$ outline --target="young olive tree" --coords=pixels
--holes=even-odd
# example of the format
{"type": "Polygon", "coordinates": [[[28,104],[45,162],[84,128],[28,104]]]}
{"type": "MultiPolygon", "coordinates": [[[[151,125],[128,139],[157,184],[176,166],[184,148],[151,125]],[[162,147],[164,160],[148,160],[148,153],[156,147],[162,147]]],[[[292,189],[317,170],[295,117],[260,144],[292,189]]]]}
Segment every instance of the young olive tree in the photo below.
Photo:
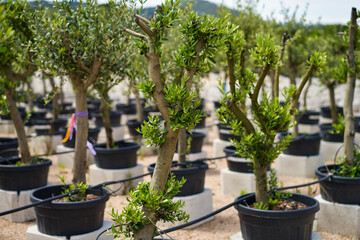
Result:
{"type": "Polygon", "coordinates": [[[74,88],[75,94],[76,114],[76,134],[75,151],[73,173],[73,183],[86,182],[85,174],[86,168],[86,153],[88,129],[88,118],[86,93],[90,86],[100,81],[114,81],[106,77],[112,74],[116,75],[119,70],[118,67],[119,50],[122,46],[124,39],[121,25],[130,21],[124,19],[123,15],[129,12],[129,8],[133,6],[132,2],[126,1],[118,1],[120,2],[109,1],[109,8],[105,11],[99,8],[95,0],[88,0],[85,2],[80,2],[76,8],[71,7],[72,1],[68,2],[55,2],[55,8],[59,11],[52,14],[47,10],[37,11],[37,20],[35,29],[38,41],[37,50],[41,56],[42,60],[42,67],[60,75],[66,75],[70,80],[74,88]]]}
{"type": "MultiPolygon", "coordinates": [[[[150,20],[135,14],[135,23],[139,26],[143,33],[139,33],[129,29],[123,30],[141,40],[138,46],[148,61],[149,80],[143,82],[138,86],[146,98],[153,98],[164,120],[160,121],[159,116],[150,116],[148,121],[142,125],[141,132],[149,145],[159,145],[159,152],[151,182],[148,188],[150,193],[154,192],[160,196],[165,189],[173,159],[175,148],[179,134],[181,128],[193,129],[200,120],[201,116],[200,111],[196,109],[198,103],[193,104],[198,95],[192,88],[193,79],[196,74],[207,69],[216,48],[221,45],[222,31],[224,20],[206,16],[199,17],[196,13],[190,12],[179,26],[181,35],[184,41],[184,45],[180,47],[176,53],[173,62],[185,71],[183,77],[179,79],[165,79],[162,74],[162,44],[166,39],[166,29],[174,25],[180,14],[177,8],[180,1],[167,0],[161,6],[157,6],[153,18],[150,20]]],[[[156,222],[161,219],[163,210],[140,204],[134,207],[133,212],[142,217],[138,223],[138,227],[126,230],[131,232],[136,239],[151,239],[154,233],[156,222]]],[[[123,216],[128,216],[131,212],[123,212],[123,216]]],[[[175,213],[173,218],[179,216],[175,213]]]]}
{"type": "Polygon", "coordinates": [[[32,49],[32,44],[34,40],[34,33],[31,28],[32,17],[29,11],[29,6],[26,2],[18,1],[6,1],[0,3],[0,88],[1,99],[6,101],[10,115],[17,133],[22,163],[27,164],[31,164],[31,157],[27,141],[26,133],[24,128],[24,124],[17,107],[15,99],[17,93],[16,89],[19,85],[27,82],[29,77],[33,74],[36,68],[34,61],[35,55],[32,49]]]}
{"type": "MultiPolygon", "coordinates": [[[[326,55],[315,52],[308,61],[309,67],[298,88],[293,85],[284,91],[285,104],[281,105],[278,98],[272,99],[265,91],[259,100],[259,93],[264,80],[270,69],[274,69],[279,62],[279,57],[281,49],[269,35],[264,36],[258,35],[256,39],[256,47],[250,50],[251,55],[262,69],[261,74],[258,76],[247,69],[246,72],[247,75],[246,80],[243,78],[233,78],[231,85],[230,92],[223,92],[222,106],[218,111],[219,119],[230,126],[234,134],[240,136],[241,140],[237,141],[233,139],[232,142],[239,154],[251,159],[254,167],[254,172],[256,179],[256,203],[268,204],[269,196],[267,181],[267,167],[273,162],[289,143],[291,139],[291,135],[280,141],[275,144],[275,137],[277,132],[286,130],[291,126],[300,94],[311,75],[318,69],[324,65],[326,55]],[[251,100],[253,120],[250,119],[238,105],[248,96],[251,100]]],[[[228,54],[239,49],[233,49],[232,44],[238,44],[243,45],[241,36],[235,38],[236,31],[229,31],[229,35],[233,32],[234,41],[229,41],[227,49],[228,54]]]]}

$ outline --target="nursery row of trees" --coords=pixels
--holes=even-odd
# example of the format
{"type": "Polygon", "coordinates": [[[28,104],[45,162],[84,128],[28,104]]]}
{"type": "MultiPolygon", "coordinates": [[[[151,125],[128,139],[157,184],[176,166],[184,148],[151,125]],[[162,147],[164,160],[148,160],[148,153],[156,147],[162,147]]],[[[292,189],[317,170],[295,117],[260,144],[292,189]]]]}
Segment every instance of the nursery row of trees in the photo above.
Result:
{"type": "MultiPolygon", "coordinates": [[[[204,15],[200,16],[191,10],[191,3],[180,9],[180,0],[168,0],[156,9],[152,18],[144,18],[134,0],[109,1],[106,5],[98,6],[95,0],[88,0],[71,8],[72,2],[54,2],[55,10],[41,7],[31,11],[28,2],[12,1],[1,2],[0,10],[0,80],[3,102],[7,102],[18,136],[22,161],[28,164],[31,160],[22,121],[16,106],[16,90],[30,80],[35,71],[40,69],[52,75],[66,76],[73,86],[75,95],[77,129],[73,173],[73,183],[86,182],[86,143],[88,131],[87,92],[92,88],[96,89],[103,100],[103,110],[109,107],[109,90],[121,81],[128,80],[136,93],[138,88],[145,97],[156,103],[163,119],[153,115],[141,128],[143,137],[149,139],[149,145],[159,145],[159,153],[152,180],[146,191],[140,195],[146,197],[164,192],[179,135],[179,152],[181,156],[186,142],[186,130],[192,130],[205,114],[196,108],[200,105],[198,90],[201,86],[200,75],[217,69],[226,71],[230,79],[230,93],[225,93],[221,115],[223,119],[232,120],[232,126],[250,145],[255,142],[264,148],[260,157],[258,149],[247,149],[256,164],[257,177],[263,180],[257,186],[257,201],[267,202],[266,175],[267,164],[279,154],[288,141],[285,141],[276,148],[272,149],[276,132],[288,127],[295,111],[301,91],[316,70],[324,69],[320,77],[330,90],[347,75],[332,78],[336,66],[340,66],[338,56],[345,57],[346,50],[337,34],[346,26],[326,26],[318,27],[307,25],[304,18],[297,19],[296,12],[280,24],[273,21],[264,21],[251,5],[238,8],[235,14],[227,8],[219,8],[219,17],[204,15]],[[286,93],[286,103],[283,107],[277,102],[272,105],[267,105],[271,100],[266,94],[258,101],[266,74],[272,77],[274,86],[278,86],[279,69],[282,64],[281,72],[290,76],[292,86],[286,93]],[[245,99],[250,96],[257,124],[262,130],[257,130],[246,115],[245,99]],[[327,51],[329,61],[325,68],[325,55],[313,51],[327,51]],[[303,79],[297,89],[295,80],[303,74],[303,79]],[[271,122],[277,116],[281,116],[279,121],[271,122]]],[[[156,222],[170,216],[159,214],[155,206],[141,206],[142,201],[134,201],[133,212],[138,211],[126,230],[133,233],[137,239],[150,239],[153,234],[156,222]]],[[[106,128],[108,148],[113,145],[110,128],[106,128]]],[[[272,98],[278,100],[279,94],[278,87],[273,87],[272,98]]],[[[247,145],[243,142],[236,147],[241,148],[247,145]]],[[[101,111],[105,116],[108,111],[101,111]]]]}

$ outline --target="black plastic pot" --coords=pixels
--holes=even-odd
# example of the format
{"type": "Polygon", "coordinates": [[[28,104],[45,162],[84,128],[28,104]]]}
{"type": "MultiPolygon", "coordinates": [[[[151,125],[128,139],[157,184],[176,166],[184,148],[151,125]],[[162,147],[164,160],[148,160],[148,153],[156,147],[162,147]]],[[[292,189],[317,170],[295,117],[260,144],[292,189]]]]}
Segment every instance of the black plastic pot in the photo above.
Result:
{"type": "Polygon", "coordinates": [[[0,158],[7,158],[9,157],[18,156],[19,151],[18,150],[18,140],[15,138],[0,138],[0,158]]]}
{"type": "Polygon", "coordinates": [[[96,152],[95,159],[95,163],[97,167],[105,169],[121,169],[135,167],[137,164],[137,152],[140,147],[140,144],[136,142],[130,142],[119,141],[115,142],[116,148],[107,149],[105,143],[101,144],[95,144],[94,148],[96,152]]]}
{"type": "Polygon", "coordinates": [[[122,111],[125,114],[136,114],[136,104],[126,104],[118,103],[120,104],[116,104],[116,108],[118,111],[122,111]]]}
{"type": "MultiPolygon", "coordinates": [[[[123,113],[122,111],[110,111],[110,123],[111,127],[117,127],[121,125],[121,117],[123,113]]],[[[95,123],[96,127],[100,128],[104,126],[103,125],[102,116],[99,114],[95,113],[93,116],[95,117],[95,123]]]]}
{"type": "Polygon", "coordinates": [[[133,120],[129,120],[126,122],[127,128],[128,126],[129,134],[132,136],[142,136],[141,133],[140,133],[135,129],[141,128],[142,122],[137,121],[136,119],[131,119],[133,120]]]}
{"type": "MultiPolygon", "coordinates": [[[[198,153],[202,151],[202,148],[204,140],[206,136],[206,134],[199,132],[192,132],[192,134],[188,133],[187,134],[187,139],[191,137],[192,138],[190,148],[190,153],[198,153]]],[[[177,145],[175,151],[176,153],[177,151],[177,145]]]]}
{"type": "MultiPolygon", "coordinates": [[[[18,107],[18,110],[21,118],[24,122],[24,119],[26,118],[27,112],[26,114],[26,109],[23,107],[18,107]]],[[[6,115],[0,115],[1,119],[6,120],[11,120],[11,117],[10,113],[6,115]]]]}
{"type": "MultiPolygon", "coordinates": [[[[54,201],[36,206],[35,208],[38,230],[42,233],[49,235],[61,236],[65,236],[70,240],[70,236],[92,232],[102,227],[104,214],[105,204],[109,197],[109,192],[103,188],[101,189],[88,189],[87,193],[99,196],[99,198],[87,201],[69,202],[56,202],[54,201]]],[[[63,186],[61,185],[57,185],[55,186],[47,186],[36,190],[31,193],[30,199],[32,203],[35,203],[54,196],[61,194],[63,186]]]]}
{"type": "Polygon", "coordinates": [[[294,193],[290,199],[307,205],[308,207],[304,209],[290,210],[286,211],[266,210],[261,210],[249,207],[251,205],[255,202],[255,196],[254,192],[249,194],[243,195],[237,198],[241,202],[234,207],[238,212],[240,220],[240,225],[242,234],[244,240],[252,240],[256,239],[263,240],[311,240],[313,222],[315,217],[315,213],[320,210],[319,203],[316,199],[309,196],[294,193]]]}
{"type": "MultiPolygon", "coordinates": [[[[287,147],[283,152],[285,154],[299,156],[314,156],[319,154],[321,138],[320,133],[314,133],[312,134],[300,134],[300,135],[293,138],[290,143],[287,147]]],[[[289,133],[285,132],[281,133],[279,133],[279,138],[281,139],[286,137],[289,133]]]]}
{"type": "Polygon", "coordinates": [[[216,110],[221,107],[221,102],[219,101],[214,101],[214,105],[215,109],[216,110]]]}
{"type": "MultiPolygon", "coordinates": [[[[324,118],[332,118],[331,114],[331,110],[330,106],[321,106],[320,109],[321,116],[324,118]]],[[[343,117],[343,107],[337,106],[337,111],[339,115],[340,113],[343,117]]]]}
{"type": "MultiPolygon", "coordinates": [[[[187,196],[196,194],[200,193],[204,191],[205,178],[206,170],[208,169],[208,165],[207,163],[198,161],[199,162],[191,162],[188,168],[171,169],[171,173],[174,174],[176,180],[181,181],[181,180],[183,176],[186,180],[186,181],[182,188],[180,188],[180,192],[175,195],[178,197],[183,196],[187,196]]],[[[155,164],[150,164],[148,167],[148,171],[152,173],[154,172],[155,164]]],[[[173,166],[177,166],[177,161],[173,161],[172,167],[173,166]]]]}
{"type": "Polygon", "coordinates": [[[41,159],[41,163],[29,165],[17,166],[15,165],[17,161],[20,161],[20,158],[10,158],[8,159],[0,160],[0,189],[11,191],[19,191],[33,189],[41,187],[47,184],[47,180],[49,168],[51,164],[51,160],[47,159],[41,159]]]}
{"type": "MultiPolygon", "coordinates": [[[[100,128],[89,128],[88,131],[88,139],[89,139],[91,143],[96,143],[97,141],[100,130],[100,128]]],[[[75,148],[76,131],[74,127],[73,129],[73,133],[71,141],[69,138],[66,142],[63,142],[63,146],[70,148],[75,148]]],[[[62,137],[65,138],[66,133],[67,129],[64,128],[60,130],[64,131],[62,133],[62,137]]]]}
{"type": "Polygon", "coordinates": [[[298,122],[299,124],[312,125],[317,125],[319,122],[320,112],[316,111],[305,111],[303,114],[300,110],[300,119],[299,117],[298,122]]]}
{"type": "MultiPolygon", "coordinates": [[[[355,178],[347,177],[333,176],[325,181],[320,182],[320,192],[323,199],[334,202],[345,204],[355,204],[360,205],[360,177],[353,177],[355,178]]],[[[325,165],[317,168],[315,173],[318,178],[322,178],[328,176],[328,170],[331,171],[337,170],[340,167],[337,165],[325,165]]]]}
{"type": "Polygon", "coordinates": [[[230,139],[234,139],[238,141],[240,141],[240,137],[238,136],[236,136],[230,133],[231,130],[227,125],[220,123],[217,124],[219,131],[219,138],[222,140],[226,141],[230,141],[230,139]]]}
{"type": "Polygon", "coordinates": [[[44,119],[47,113],[47,111],[39,111],[37,112],[32,112],[30,117],[26,123],[24,124],[27,126],[32,126],[34,125],[34,121],[37,119],[44,119]]]}
{"type": "Polygon", "coordinates": [[[48,136],[52,135],[50,136],[63,135],[65,132],[65,128],[61,127],[63,128],[61,128],[57,131],[51,133],[49,128],[35,128],[35,132],[37,136],[48,136]]]}
{"type": "Polygon", "coordinates": [[[334,127],[333,129],[332,124],[321,124],[319,125],[320,129],[320,132],[322,140],[330,142],[343,142],[344,140],[344,135],[342,134],[335,134],[329,133],[330,130],[334,130],[334,127]]]}
{"type": "Polygon", "coordinates": [[[206,116],[202,118],[201,117],[200,123],[199,121],[195,127],[196,128],[202,128],[206,127],[206,118],[210,116],[210,114],[206,113],[206,116]]]}
{"type": "Polygon", "coordinates": [[[246,173],[253,173],[254,171],[251,160],[243,157],[234,153],[236,153],[236,150],[234,146],[228,146],[224,148],[225,155],[226,153],[228,167],[230,171],[246,173]]]}

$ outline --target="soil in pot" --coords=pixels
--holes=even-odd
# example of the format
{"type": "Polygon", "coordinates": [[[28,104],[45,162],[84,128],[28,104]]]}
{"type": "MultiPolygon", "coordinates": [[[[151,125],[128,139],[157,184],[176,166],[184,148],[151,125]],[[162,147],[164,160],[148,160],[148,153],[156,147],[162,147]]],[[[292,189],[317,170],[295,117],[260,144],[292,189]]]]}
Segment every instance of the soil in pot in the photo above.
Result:
{"type": "Polygon", "coordinates": [[[238,141],[240,141],[240,137],[232,134],[230,133],[231,129],[225,124],[219,123],[217,124],[219,131],[219,136],[220,140],[229,141],[232,139],[234,139],[238,141]]]}
{"type": "Polygon", "coordinates": [[[315,218],[315,214],[319,209],[319,204],[317,200],[308,196],[294,193],[289,199],[303,204],[307,206],[307,208],[283,211],[284,210],[261,210],[248,207],[255,202],[255,196],[254,192],[249,194],[243,195],[236,199],[241,201],[235,207],[239,214],[241,230],[244,240],[262,239],[271,240],[311,240],[313,222],[315,218]]]}
{"type": "MultiPolygon", "coordinates": [[[[37,224],[39,231],[44,234],[69,237],[75,235],[82,234],[94,231],[102,227],[105,207],[106,202],[109,198],[109,193],[105,188],[87,189],[87,194],[97,195],[98,197],[88,201],[70,202],[56,202],[54,201],[36,206],[35,209],[37,224]]],[[[36,190],[31,194],[30,199],[33,203],[58,195],[60,195],[63,190],[63,185],[57,185],[55,186],[47,186],[36,190]]]]}
{"type": "MultiPolygon", "coordinates": [[[[315,133],[311,134],[300,134],[292,139],[290,143],[287,147],[283,152],[285,154],[293,155],[298,156],[314,156],[319,154],[320,147],[321,137],[320,133],[315,133]]],[[[281,132],[283,133],[279,133],[279,139],[282,139],[286,137],[289,133],[285,132],[281,132]]]]}
{"type": "Polygon", "coordinates": [[[303,114],[300,110],[300,119],[299,117],[298,122],[299,124],[312,125],[317,125],[319,122],[320,112],[316,111],[305,111],[303,114]]]}
{"type": "MultiPolygon", "coordinates": [[[[187,139],[191,138],[190,151],[190,153],[198,153],[202,151],[202,148],[204,140],[206,136],[206,134],[199,132],[192,132],[192,134],[188,133],[187,134],[187,139]]],[[[175,152],[177,152],[177,144],[176,147],[175,152]]]]}
{"type": "Polygon", "coordinates": [[[329,124],[321,124],[319,125],[320,129],[320,132],[322,140],[330,142],[343,142],[344,140],[344,134],[335,134],[328,132],[332,130],[333,131],[335,130],[331,123],[329,124]]]}
{"type": "MultiPolygon", "coordinates": [[[[331,110],[330,106],[321,106],[320,109],[321,116],[324,118],[332,118],[331,114],[331,110]]],[[[343,107],[339,106],[337,106],[337,111],[339,115],[340,113],[343,117],[343,107]]]]}
{"type": "Polygon", "coordinates": [[[15,138],[0,138],[0,158],[6,158],[16,156],[18,156],[19,153],[18,148],[18,140],[15,138]]]}
{"type": "Polygon", "coordinates": [[[0,189],[11,191],[19,191],[33,189],[41,187],[47,184],[47,180],[49,168],[51,164],[51,160],[47,159],[39,159],[39,163],[28,165],[16,166],[16,163],[22,159],[19,158],[11,158],[0,160],[0,189]]]}
{"type": "MultiPolygon", "coordinates": [[[[175,197],[194,195],[200,193],[204,191],[205,177],[206,171],[208,168],[208,164],[204,162],[199,161],[193,162],[186,162],[189,163],[188,168],[180,168],[176,167],[177,165],[177,161],[173,161],[171,172],[174,175],[176,180],[181,181],[182,177],[187,180],[181,189],[180,187],[180,192],[175,197]]],[[[155,163],[148,166],[148,172],[154,173],[155,163]]]]}
{"type": "Polygon", "coordinates": [[[106,149],[106,143],[93,145],[96,152],[95,159],[95,163],[97,167],[105,169],[121,169],[135,167],[137,164],[137,152],[140,148],[140,144],[136,142],[117,141],[115,144],[115,148],[106,149]]]}
{"type": "MultiPolygon", "coordinates": [[[[110,111],[110,123],[111,127],[117,127],[121,125],[121,117],[123,113],[122,111],[110,111]]],[[[102,115],[96,113],[93,115],[95,118],[95,124],[97,128],[99,128],[103,127],[102,115]]]]}
{"type": "MultiPolygon", "coordinates": [[[[88,131],[88,140],[92,143],[96,143],[97,141],[100,130],[100,128],[89,128],[88,131]]],[[[70,148],[75,148],[76,131],[74,127],[72,137],[71,141],[70,138],[65,142],[63,142],[63,146],[70,148]]],[[[67,129],[63,128],[62,130],[61,128],[62,134],[62,138],[65,138],[67,130],[67,129]]]]}
{"type": "MultiPolygon", "coordinates": [[[[355,204],[360,205],[360,177],[349,177],[333,176],[328,179],[320,183],[320,193],[323,199],[334,202],[345,204],[355,204]]],[[[323,178],[327,176],[331,172],[335,171],[339,169],[339,165],[325,165],[317,168],[315,173],[318,178],[323,178]]]]}
{"type": "Polygon", "coordinates": [[[140,122],[135,119],[131,119],[126,122],[127,128],[128,126],[129,134],[132,136],[141,136],[143,135],[136,130],[136,129],[140,129],[142,124],[142,122],[140,122]]]}

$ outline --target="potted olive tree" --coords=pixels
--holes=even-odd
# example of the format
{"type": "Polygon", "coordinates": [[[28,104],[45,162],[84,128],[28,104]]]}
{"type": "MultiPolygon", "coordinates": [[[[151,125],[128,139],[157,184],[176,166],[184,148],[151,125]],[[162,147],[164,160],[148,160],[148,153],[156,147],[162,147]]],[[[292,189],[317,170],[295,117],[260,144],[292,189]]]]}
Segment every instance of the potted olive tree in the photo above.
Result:
{"type": "Polygon", "coordinates": [[[280,141],[275,142],[275,137],[278,132],[287,129],[291,126],[293,117],[296,112],[297,104],[300,94],[311,75],[325,63],[325,55],[315,52],[308,61],[309,67],[298,88],[293,85],[284,91],[285,103],[281,105],[278,98],[272,99],[267,93],[263,93],[262,97],[259,101],[260,89],[269,70],[275,67],[279,62],[280,48],[271,37],[258,35],[256,47],[250,50],[252,56],[262,69],[261,74],[258,76],[248,70],[246,80],[241,78],[232,80],[230,92],[223,94],[222,107],[217,111],[223,122],[229,124],[235,134],[241,137],[241,141],[231,140],[238,153],[251,159],[256,179],[256,192],[238,197],[240,202],[236,207],[239,213],[242,231],[244,239],[310,239],[312,222],[320,206],[315,199],[302,195],[294,194],[290,197],[286,194],[291,199],[300,202],[308,206],[306,209],[290,211],[272,211],[263,209],[271,209],[284,194],[270,190],[267,180],[267,168],[274,161],[290,142],[292,135],[288,135],[280,141]],[[243,100],[246,96],[250,97],[253,120],[249,118],[239,106],[239,101],[243,100]],[[297,236],[292,236],[294,225],[303,232],[297,236]],[[276,227],[280,218],[286,219],[286,226],[276,227]],[[300,227],[299,223],[305,218],[309,219],[300,227]],[[240,86],[244,87],[245,91],[240,91],[240,86]],[[254,221],[260,217],[261,221],[254,221]],[[289,231],[282,231],[285,227],[289,231]],[[297,215],[298,211],[303,213],[297,215]],[[229,119],[233,120],[228,123],[229,119]]]}
{"type": "Polygon", "coordinates": [[[16,88],[21,84],[26,83],[27,79],[31,76],[36,68],[34,63],[36,56],[33,51],[32,43],[35,35],[31,28],[33,20],[29,11],[29,6],[26,2],[14,1],[9,1],[0,5],[1,26],[0,31],[0,82],[1,86],[0,90],[2,99],[6,99],[6,102],[1,102],[7,105],[16,130],[18,143],[20,150],[21,158],[2,159],[0,166],[1,173],[0,176],[0,188],[5,190],[16,191],[31,189],[43,186],[47,184],[47,178],[49,167],[52,164],[50,160],[31,156],[30,153],[23,121],[18,110],[15,99],[17,93],[16,88]]]}

